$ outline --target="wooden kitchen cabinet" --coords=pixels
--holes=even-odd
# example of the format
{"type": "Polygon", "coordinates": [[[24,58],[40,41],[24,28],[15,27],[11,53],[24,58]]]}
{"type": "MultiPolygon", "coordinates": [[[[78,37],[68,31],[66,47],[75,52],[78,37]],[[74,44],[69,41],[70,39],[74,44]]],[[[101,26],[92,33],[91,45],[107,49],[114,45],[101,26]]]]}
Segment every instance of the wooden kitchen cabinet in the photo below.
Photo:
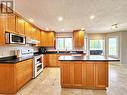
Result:
{"type": "Polygon", "coordinates": [[[0,93],[5,94],[14,94],[23,86],[30,80],[32,79],[33,73],[33,59],[29,59],[21,62],[9,64],[7,63],[1,63],[0,66],[0,93]]]}
{"type": "Polygon", "coordinates": [[[64,88],[65,87],[69,88],[67,87],[76,88],[83,88],[100,89],[106,89],[107,86],[108,88],[108,62],[98,62],[90,61],[92,62],[84,61],[60,61],[61,67],[60,65],[61,71],[61,86],[64,88]]]}
{"type": "Polygon", "coordinates": [[[7,24],[6,31],[14,33],[16,33],[16,16],[13,14],[8,14],[7,17],[7,24]]]}
{"type": "Polygon", "coordinates": [[[97,62],[96,65],[96,69],[95,67],[96,73],[96,87],[101,88],[108,87],[108,76],[107,78],[108,74],[108,64],[104,64],[101,62],[97,62]]]}
{"type": "Polygon", "coordinates": [[[15,71],[16,81],[16,89],[18,90],[19,89],[24,85],[30,80],[32,79],[33,73],[33,64],[32,66],[33,60],[31,59],[29,60],[23,61],[16,64],[15,67],[16,73],[15,71]]]}
{"type": "Polygon", "coordinates": [[[77,48],[82,49],[84,46],[84,38],[85,34],[84,31],[75,30],[77,31],[73,31],[73,44],[74,48],[77,48]]]}
{"type": "Polygon", "coordinates": [[[27,37],[31,38],[31,34],[32,28],[31,24],[27,22],[25,22],[25,33],[26,37],[27,37]]]}
{"type": "Polygon", "coordinates": [[[41,42],[41,46],[48,47],[55,47],[55,32],[51,31],[45,32],[47,31],[41,31],[41,40],[40,38],[41,42]]]}
{"type": "Polygon", "coordinates": [[[47,57],[45,58],[46,62],[45,60],[46,64],[46,66],[49,67],[59,67],[60,65],[58,58],[59,58],[59,54],[46,54],[43,56],[47,57]]]}
{"type": "Polygon", "coordinates": [[[21,35],[25,35],[25,23],[24,19],[23,19],[18,16],[16,16],[16,32],[21,35]]]}
{"type": "Polygon", "coordinates": [[[5,44],[5,32],[7,20],[6,19],[4,16],[5,15],[0,15],[0,46],[6,45],[5,44]]]}

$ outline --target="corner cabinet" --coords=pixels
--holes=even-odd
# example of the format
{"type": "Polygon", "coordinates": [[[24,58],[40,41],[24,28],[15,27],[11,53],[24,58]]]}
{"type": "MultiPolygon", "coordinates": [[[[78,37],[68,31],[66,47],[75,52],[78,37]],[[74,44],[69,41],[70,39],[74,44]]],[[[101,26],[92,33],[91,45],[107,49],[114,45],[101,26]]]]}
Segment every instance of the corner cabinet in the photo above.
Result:
{"type": "Polygon", "coordinates": [[[73,44],[74,48],[79,48],[80,49],[81,47],[81,50],[84,46],[84,40],[85,32],[84,31],[76,30],[74,31],[73,32],[73,44]]]}
{"type": "Polygon", "coordinates": [[[48,47],[55,47],[55,32],[53,31],[41,31],[41,37],[40,35],[41,39],[40,37],[41,42],[41,46],[48,47]]]}

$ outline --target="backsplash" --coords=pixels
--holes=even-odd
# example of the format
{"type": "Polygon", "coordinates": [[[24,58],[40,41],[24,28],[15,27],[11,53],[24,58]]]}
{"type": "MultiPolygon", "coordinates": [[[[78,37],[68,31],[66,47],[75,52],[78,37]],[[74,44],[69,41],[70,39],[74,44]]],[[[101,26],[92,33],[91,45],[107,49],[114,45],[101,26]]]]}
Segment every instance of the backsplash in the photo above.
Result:
{"type": "Polygon", "coordinates": [[[33,49],[34,52],[37,52],[38,51],[37,47],[29,46],[30,45],[26,46],[28,45],[21,46],[23,45],[11,45],[13,46],[10,45],[8,46],[0,46],[0,58],[5,57],[16,55],[15,54],[14,50],[22,49],[29,50],[33,49]]]}

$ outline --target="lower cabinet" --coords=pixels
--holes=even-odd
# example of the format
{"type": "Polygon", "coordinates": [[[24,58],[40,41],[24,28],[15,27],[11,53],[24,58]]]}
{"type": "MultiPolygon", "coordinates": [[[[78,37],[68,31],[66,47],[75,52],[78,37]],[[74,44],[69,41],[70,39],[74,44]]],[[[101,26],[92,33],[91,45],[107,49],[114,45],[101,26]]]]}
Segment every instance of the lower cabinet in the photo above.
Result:
{"type": "Polygon", "coordinates": [[[32,79],[33,72],[32,69],[33,71],[32,63],[33,65],[33,60],[31,59],[28,60],[16,63],[9,64],[5,63],[2,64],[1,62],[0,67],[0,94],[13,94],[15,93],[30,80],[32,79]]]}
{"type": "Polygon", "coordinates": [[[59,67],[60,65],[58,58],[59,60],[59,54],[45,54],[44,57],[44,66],[51,67],[59,67]]]}
{"type": "Polygon", "coordinates": [[[25,83],[32,79],[33,72],[32,69],[33,67],[32,62],[32,58],[31,60],[27,60],[22,62],[20,62],[15,65],[16,73],[16,88],[17,90],[21,88],[25,83]]]}
{"type": "Polygon", "coordinates": [[[99,89],[106,89],[107,86],[108,88],[108,63],[106,62],[91,62],[75,61],[75,62],[73,61],[69,62],[71,61],[67,61],[59,63],[61,64],[61,86],[67,88],[65,87],[78,88],[84,88],[99,89]]]}

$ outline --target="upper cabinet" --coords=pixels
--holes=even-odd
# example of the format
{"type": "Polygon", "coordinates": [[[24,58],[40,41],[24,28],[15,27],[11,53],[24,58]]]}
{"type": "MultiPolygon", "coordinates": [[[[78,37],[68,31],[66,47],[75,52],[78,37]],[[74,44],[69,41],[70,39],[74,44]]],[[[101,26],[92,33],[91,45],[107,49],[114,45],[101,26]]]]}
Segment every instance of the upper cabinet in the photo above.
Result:
{"type": "Polygon", "coordinates": [[[25,21],[21,18],[17,16],[16,17],[16,32],[21,35],[25,35],[25,21]]]}
{"type": "Polygon", "coordinates": [[[16,16],[13,14],[8,14],[7,17],[7,24],[6,31],[14,33],[16,33],[16,26],[15,28],[16,24],[16,16]]]}
{"type": "Polygon", "coordinates": [[[74,48],[77,48],[82,49],[84,46],[84,40],[85,32],[84,31],[76,30],[77,31],[73,31],[73,44],[74,48]]]}
{"type": "Polygon", "coordinates": [[[55,47],[55,32],[51,31],[46,32],[48,31],[44,32],[46,31],[41,31],[41,40],[40,38],[41,42],[41,46],[50,47],[55,47]]]}
{"type": "Polygon", "coordinates": [[[27,37],[31,38],[31,34],[32,26],[30,23],[26,22],[25,23],[25,33],[26,37],[27,37]]]}
{"type": "Polygon", "coordinates": [[[7,21],[5,17],[3,16],[5,15],[0,15],[0,46],[1,46],[5,45],[5,30],[7,21]]]}

